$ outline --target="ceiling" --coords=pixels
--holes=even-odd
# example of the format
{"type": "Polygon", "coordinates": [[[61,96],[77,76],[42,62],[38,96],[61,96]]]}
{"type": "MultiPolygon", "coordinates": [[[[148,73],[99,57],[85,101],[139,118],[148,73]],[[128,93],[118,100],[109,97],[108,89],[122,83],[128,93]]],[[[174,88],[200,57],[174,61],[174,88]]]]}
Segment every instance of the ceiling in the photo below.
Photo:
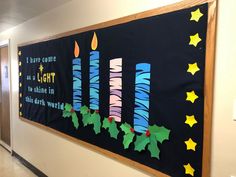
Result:
{"type": "Polygon", "coordinates": [[[67,2],[72,1],[70,0],[0,0],[0,33],[4,31],[28,20],[38,15],[50,10],[67,2]]]}

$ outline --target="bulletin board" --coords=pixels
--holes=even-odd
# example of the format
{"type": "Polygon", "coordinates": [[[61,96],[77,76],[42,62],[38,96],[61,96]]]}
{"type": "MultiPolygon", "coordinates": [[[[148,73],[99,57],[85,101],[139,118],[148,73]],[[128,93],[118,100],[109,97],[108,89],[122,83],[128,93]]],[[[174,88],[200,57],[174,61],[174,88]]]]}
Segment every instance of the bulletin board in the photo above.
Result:
{"type": "Polygon", "coordinates": [[[41,40],[18,45],[19,69],[19,115],[22,120],[56,133],[109,156],[158,176],[171,176],[175,177],[192,176],[209,176],[210,166],[210,153],[212,94],[214,60],[215,12],[216,1],[185,1],[169,6],[133,15],[119,19],[65,33],[41,40]]]}

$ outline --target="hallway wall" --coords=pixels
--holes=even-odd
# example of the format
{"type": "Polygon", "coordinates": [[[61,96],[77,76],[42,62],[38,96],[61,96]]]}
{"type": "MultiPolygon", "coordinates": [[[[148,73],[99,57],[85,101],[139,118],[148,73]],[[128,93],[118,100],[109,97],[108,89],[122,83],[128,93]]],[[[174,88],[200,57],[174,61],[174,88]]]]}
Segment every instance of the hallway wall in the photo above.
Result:
{"type": "MultiPolygon", "coordinates": [[[[51,177],[67,177],[89,176],[103,177],[108,176],[107,172],[114,177],[126,176],[133,177],[144,177],[149,175],[104,156],[43,130],[23,122],[18,119],[18,79],[17,44],[49,36],[90,25],[109,20],[161,6],[179,0],[161,0],[157,1],[151,0],[115,0],[111,1],[105,0],[74,0],[49,12],[34,18],[12,29],[0,34],[0,41],[10,38],[11,59],[12,95],[13,141],[13,149],[19,154],[38,168],[51,177]]],[[[235,65],[236,67],[236,23],[231,20],[236,18],[236,11],[235,0],[219,0],[219,5],[216,60],[213,125],[212,166],[212,177],[228,177],[231,175],[236,175],[236,154],[234,151],[236,148],[236,122],[232,122],[233,106],[233,100],[236,99],[236,84],[235,80],[236,72],[235,65]]]]}

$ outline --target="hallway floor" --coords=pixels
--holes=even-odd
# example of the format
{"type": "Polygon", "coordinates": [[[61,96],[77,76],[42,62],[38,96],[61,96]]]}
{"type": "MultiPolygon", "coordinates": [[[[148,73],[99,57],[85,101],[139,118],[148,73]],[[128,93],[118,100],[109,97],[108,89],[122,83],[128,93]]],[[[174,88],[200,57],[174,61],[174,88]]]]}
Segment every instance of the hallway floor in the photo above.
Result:
{"type": "Polygon", "coordinates": [[[37,177],[31,171],[19,162],[16,158],[12,157],[10,153],[1,146],[0,147],[0,177],[37,177]]]}

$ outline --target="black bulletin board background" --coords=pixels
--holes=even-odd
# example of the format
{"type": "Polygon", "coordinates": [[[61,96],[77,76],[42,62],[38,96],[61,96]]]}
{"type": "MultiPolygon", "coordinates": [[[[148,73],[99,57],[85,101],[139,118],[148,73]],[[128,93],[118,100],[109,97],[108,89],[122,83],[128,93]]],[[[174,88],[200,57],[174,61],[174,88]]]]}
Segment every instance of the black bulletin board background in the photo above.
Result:
{"type": "MultiPolygon", "coordinates": [[[[201,176],[202,164],[203,130],[204,118],[203,119],[204,103],[204,95],[203,91],[204,85],[205,47],[207,24],[207,13],[208,5],[204,4],[192,8],[147,18],[133,21],[127,23],[90,31],[44,42],[37,43],[19,47],[19,49],[22,53],[18,60],[23,64],[18,68],[22,75],[19,80],[23,86],[19,88],[23,98],[19,98],[23,106],[20,110],[25,118],[42,124],[79,139],[133,160],[174,177],[181,177],[185,176],[183,165],[189,163],[195,168],[195,176],[201,176]],[[161,150],[160,159],[151,158],[148,151],[138,152],[133,150],[134,146],[132,143],[128,150],[124,150],[122,145],[123,133],[120,133],[117,140],[110,138],[107,130],[102,129],[101,134],[95,135],[91,126],[83,127],[79,116],[80,126],[77,131],[69,118],[63,118],[61,110],[36,105],[27,103],[23,100],[26,96],[30,96],[52,101],[72,104],[72,60],[74,57],[74,41],[78,42],[80,49],[80,57],[82,61],[82,99],[83,105],[89,105],[89,53],[91,50],[91,40],[94,32],[96,32],[98,39],[98,47],[97,49],[100,53],[100,105],[99,112],[102,117],[107,117],[109,113],[109,60],[116,58],[123,58],[122,72],[123,76],[122,82],[123,86],[122,99],[122,123],[126,122],[133,126],[134,94],[135,68],[136,63],[151,63],[150,114],[149,125],[156,124],[160,126],[164,126],[171,130],[170,139],[159,146],[161,150]],[[35,86],[39,84],[33,81],[27,81],[25,76],[28,74],[33,74],[38,71],[39,63],[35,64],[26,64],[26,57],[44,57],[48,56],[56,56],[58,61],[52,64],[43,64],[46,71],[56,71],[55,84],[55,95],[46,95],[27,92],[27,85],[35,86]],[[184,142],[191,137],[198,143],[196,152],[190,151],[186,151],[186,146],[184,142]],[[189,20],[191,16],[191,12],[196,10],[198,7],[204,15],[198,23],[189,20]],[[189,45],[189,36],[197,33],[201,36],[202,41],[195,47],[189,45]],[[197,119],[198,123],[191,129],[185,122],[185,115],[192,115],[193,113],[197,119]],[[189,63],[193,63],[196,62],[201,70],[193,76],[186,72],[189,63]],[[194,104],[186,101],[186,91],[192,91],[193,89],[199,97],[194,104]]],[[[47,86],[47,84],[42,84],[42,86],[47,86]]]]}

